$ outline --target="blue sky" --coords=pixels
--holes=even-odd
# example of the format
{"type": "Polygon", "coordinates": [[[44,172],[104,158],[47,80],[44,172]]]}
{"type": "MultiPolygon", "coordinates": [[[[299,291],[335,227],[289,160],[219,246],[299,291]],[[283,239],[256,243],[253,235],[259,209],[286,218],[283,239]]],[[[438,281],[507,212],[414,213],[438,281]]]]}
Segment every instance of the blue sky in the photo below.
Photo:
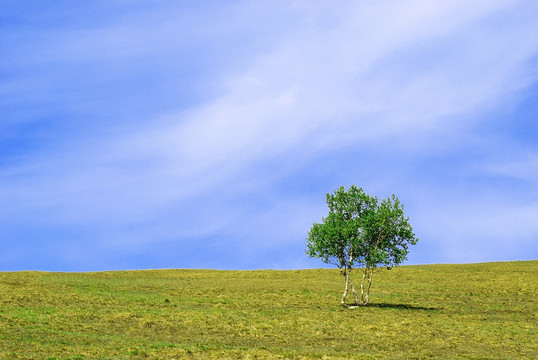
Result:
{"type": "Polygon", "coordinates": [[[398,195],[420,241],[410,251],[408,264],[449,263],[538,259],[538,35],[538,3],[534,1],[319,1],[91,1],[2,1],[0,14],[0,270],[87,271],[148,268],[291,269],[323,266],[319,261],[304,256],[305,240],[311,225],[326,215],[325,193],[353,184],[378,197],[398,195]]]}

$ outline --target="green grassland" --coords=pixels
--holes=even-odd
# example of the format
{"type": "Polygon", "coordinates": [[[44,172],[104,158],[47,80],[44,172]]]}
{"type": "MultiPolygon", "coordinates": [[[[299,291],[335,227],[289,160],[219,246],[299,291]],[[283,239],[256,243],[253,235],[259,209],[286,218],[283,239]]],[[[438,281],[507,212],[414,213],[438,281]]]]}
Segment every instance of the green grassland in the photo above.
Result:
{"type": "Polygon", "coordinates": [[[404,266],[375,274],[370,306],[350,309],[339,306],[344,280],[337,270],[259,271],[163,270],[84,273],[0,272],[0,359],[206,359],[278,358],[289,359],[422,359],[426,358],[465,359],[517,359],[538,357],[538,261],[458,265],[404,266]]]}

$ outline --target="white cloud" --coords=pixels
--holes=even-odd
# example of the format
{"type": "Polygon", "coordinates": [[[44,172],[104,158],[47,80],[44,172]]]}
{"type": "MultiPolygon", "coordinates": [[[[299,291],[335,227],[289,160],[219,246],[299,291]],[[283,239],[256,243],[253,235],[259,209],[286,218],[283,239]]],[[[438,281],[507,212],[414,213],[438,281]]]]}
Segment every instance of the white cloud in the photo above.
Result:
{"type": "MultiPolygon", "coordinates": [[[[440,2],[428,7],[421,2],[403,5],[381,6],[350,6],[325,30],[302,29],[259,57],[246,71],[229,79],[225,95],[186,114],[180,112],[156,137],[156,141],[166,141],[177,148],[174,153],[192,174],[226,167],[235,172],[250,162],[277,155],[307,152],[353,144],[376,144],[381,141],[403,141],[404,145],[413,147],[436,146],[425,140],[429,135],[450,134],[454,142],[454,132],[462,129],[459,118],[469,121],[474,115],[496,106],[516,91],[522,89],[535,79],[528,77],[527,61],[537,52],[538,40],[526,35],[537,28],[532,23],[510,29],[497,29],[487,21],[496,21],[512,3],[508,2],[482,2],[477,4],[440,2]],[[447,60],[438,57],[439,50],[451,57],[447,60]],[[514,42],[514,38],[524,39],[514,42]]],[[[314,18],[309,23],[314,29],[322,19],[314,18]]]]}
{"type": "Polygon", "coordinates": [[[509,160],[504,160],[498,161],[492,164],[491,163],[484,166],[483,170],[484,172],[492,175],[523,180],[534,184],[538,184],[538,153],[531,151],[509,155],[508,156],[513,159],[509,160]]]}
{"type": "Polygon", "coordinates": [[[464,203],[450,202],[444,202],[442,207],[436,205],[431,210],[427,224],[423,224],[423,230],[428,236],[422,240],[426,242],[435,242],[438,249],[438,253],[431,256],[441,261],[462,262],[503,261],[518,259],[523,260],[535,259],[538,254],[536,250],[536,239],[538,235],[538,225],[536,221],[538,214],[538,203],[528,204],[505,202],[501,199],[484,199],[477,196],[472,203],[468,201],[464,203]]]}

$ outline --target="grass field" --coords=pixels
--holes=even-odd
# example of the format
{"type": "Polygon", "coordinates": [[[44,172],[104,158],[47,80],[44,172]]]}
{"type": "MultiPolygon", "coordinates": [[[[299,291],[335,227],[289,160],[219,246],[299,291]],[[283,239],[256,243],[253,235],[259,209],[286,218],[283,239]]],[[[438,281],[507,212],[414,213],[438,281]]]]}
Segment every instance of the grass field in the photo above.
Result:
{"type": "Polygon", "coordinates": [[[339,306],[344,280],[336,270],[262,271],[161,270],[84,273],[6,272],[0,274],[0,359],[169,359],[196,358],[389,359],[459,358],[470,359],[517,359],[538,357],[538,261],[459,265],[405,266],[376,274],[371,292],[371,304],[367,307],[348,309],[339,306]]]}

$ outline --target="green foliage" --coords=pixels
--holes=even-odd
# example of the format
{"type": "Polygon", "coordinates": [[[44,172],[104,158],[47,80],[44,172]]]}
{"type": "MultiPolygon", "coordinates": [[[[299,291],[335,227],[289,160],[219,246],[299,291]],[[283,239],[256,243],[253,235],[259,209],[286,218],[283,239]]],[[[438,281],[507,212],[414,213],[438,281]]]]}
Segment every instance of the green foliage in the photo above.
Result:
{"type": "MultiPolygon", "coordinates": [[[[353,185],[346,191],[343,185],[332,194],[326,194],[326,202],[329,208],[329,215],[323,218],[321,223],[314,223],[308,235],[306,252],[311,257],[320,258],[323,262],[337,265],[346,279],[346,288],[342,302],[344,305],[349,281],[349,273],[354,268],[363,266],[364,275],[361,290],[361,304],[365,305],[368,301],[368,294],[374,269],[380,266],[391,268],[400,264],[406,260],[409,246],[417,243],[417,239],[409,222],[403,211],[403,205],[395,195],[379,202],[377,198],[367,195],[362,189],[353,185]]],[[[354,289],[351,282],[353,293],[354,289]]]]}
{"type": "Polygon", "coordinates": [[[294,271],[231,271],[185,270],[131,271],[92,273],[0,272],[0,359],[269,359],[531,359],[538,353],[538,318],[538,261],[458,265],[403,266],[376,275],[376,293],[372,297],[370,306],[351,310],[333,306],[340,283],[333,269],[318,269],[294,271]]]}
{"type": "Polygon", "coordinates": [[[323,262],[333,264],[341,268],[350,268],[354,267],[361,262],[360,254],[363,249],[359,249],[360,245],[361,233],[362,224],[366,214],[370,213],[374,207],[373,199],[366,194],[362,189],[352,186],[349,191],[345,191],[344,187],[337,189],[333,195],[329,194],[326,195],[326,202],[329,208],[329,212],[328,216],[322,219],[323,223],[314,223],[308,235],[307,246],[307,254],[311,257],[319,257],[323,262]]]}

